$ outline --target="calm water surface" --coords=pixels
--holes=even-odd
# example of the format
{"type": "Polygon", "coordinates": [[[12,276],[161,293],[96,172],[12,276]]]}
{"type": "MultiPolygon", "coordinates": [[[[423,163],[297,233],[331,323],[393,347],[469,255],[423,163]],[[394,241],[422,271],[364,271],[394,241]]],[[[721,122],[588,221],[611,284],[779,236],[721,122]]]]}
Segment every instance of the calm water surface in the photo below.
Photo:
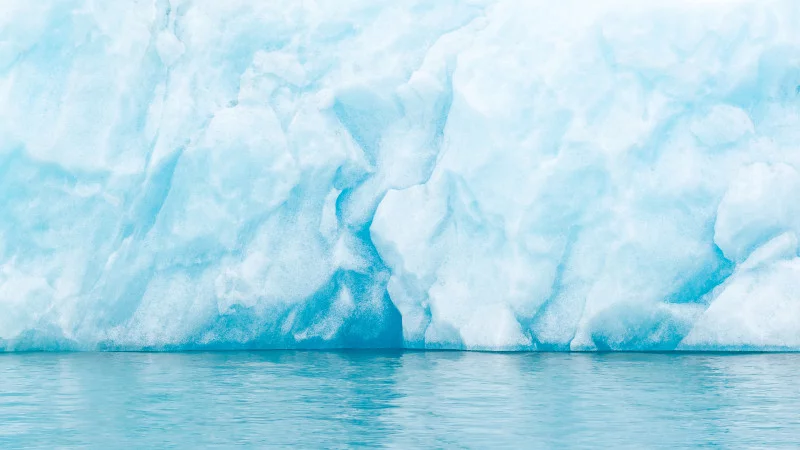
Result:
{"type": "Polygon", "coordinates": [[[800,354],[711,355],[707,354],[501,354],[446,352],[279,352],[173,353],[0,354],[0,448],[168,448],[229,447],[239,444],[255,448],[274,447],[334,448],[360,446],[459,448],[676,448],[696,446],[731,448],[799,448],[800,432],[800,354]]]}

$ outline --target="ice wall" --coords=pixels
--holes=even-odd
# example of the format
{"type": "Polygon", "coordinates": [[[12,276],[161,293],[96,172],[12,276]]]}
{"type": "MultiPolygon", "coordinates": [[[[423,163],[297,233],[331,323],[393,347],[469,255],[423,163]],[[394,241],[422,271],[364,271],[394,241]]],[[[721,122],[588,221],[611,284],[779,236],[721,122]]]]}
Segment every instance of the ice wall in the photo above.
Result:
{"type": "Polygon", "coordinates": [[[1,350],[387,347],[557,350],[800,349],[800,3],[790,0],[693,1],[355,0],[144,0],[6,0],[0,3],[0,346],[1,350]]]}

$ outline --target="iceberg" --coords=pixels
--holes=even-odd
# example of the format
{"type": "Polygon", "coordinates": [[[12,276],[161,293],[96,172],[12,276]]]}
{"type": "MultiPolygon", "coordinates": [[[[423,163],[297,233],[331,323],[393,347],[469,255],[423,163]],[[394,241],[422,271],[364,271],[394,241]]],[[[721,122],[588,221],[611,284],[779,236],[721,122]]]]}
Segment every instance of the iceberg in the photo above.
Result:
{"type": "Polygon", "coordinates": [[[190,0],[5,0],[0,7],[0,350],[170,350],[266,348],[386,348],[555,351],[800,350],[800,3],[790,0],[525,1],[521,0],[275,0],[270,2],[190,0]]]}

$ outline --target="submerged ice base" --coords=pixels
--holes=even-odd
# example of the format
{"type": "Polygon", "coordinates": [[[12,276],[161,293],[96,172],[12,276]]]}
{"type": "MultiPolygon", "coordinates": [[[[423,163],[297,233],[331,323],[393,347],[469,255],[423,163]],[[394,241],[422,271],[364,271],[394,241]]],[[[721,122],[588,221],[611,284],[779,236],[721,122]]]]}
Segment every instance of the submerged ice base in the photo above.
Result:
{"type": "Polygon", "coordinates": [[[41,350],[390,347],[517,350],[800,350],[800,3],[791,0],[535,1],[510,0],[186,1],[5,0],[0,7],[0,350],[41,350]]]}

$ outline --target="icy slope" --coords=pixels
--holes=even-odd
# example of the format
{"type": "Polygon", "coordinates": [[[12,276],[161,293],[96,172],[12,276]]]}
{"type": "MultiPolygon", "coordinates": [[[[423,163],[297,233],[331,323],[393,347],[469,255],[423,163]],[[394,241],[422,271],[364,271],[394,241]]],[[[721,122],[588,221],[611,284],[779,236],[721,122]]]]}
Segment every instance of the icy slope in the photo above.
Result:
{"type": "Polygon", "coordinates": [[[351,0],[214,1],[209,0],[6,0],[0,4],[0,349],[136,349],[318,347],[383,347],[564,350],[741,349],[800,349],[800,3],[790,0],[695,1],[351,0]]]}

